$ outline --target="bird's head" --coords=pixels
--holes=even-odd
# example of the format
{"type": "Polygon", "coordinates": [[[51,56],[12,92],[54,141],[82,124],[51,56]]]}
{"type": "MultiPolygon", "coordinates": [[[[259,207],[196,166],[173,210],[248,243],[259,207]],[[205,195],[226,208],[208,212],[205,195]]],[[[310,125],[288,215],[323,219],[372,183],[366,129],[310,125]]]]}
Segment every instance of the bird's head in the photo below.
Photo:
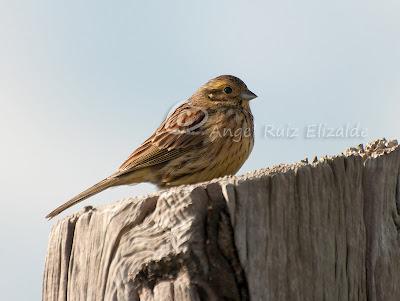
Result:
{"type": "Polygon", "coordinates": [[[217,104],[225,103],[229,104],[238,105],[248,106],[248,102],[258,96],[249,90],[244,82],[240,79],[234,76],[230,75],[222,75],[212,79],[198,89],[194,95],[193,99],[201,102],[205,101],[209,103],[219,103],[217,104]]]}

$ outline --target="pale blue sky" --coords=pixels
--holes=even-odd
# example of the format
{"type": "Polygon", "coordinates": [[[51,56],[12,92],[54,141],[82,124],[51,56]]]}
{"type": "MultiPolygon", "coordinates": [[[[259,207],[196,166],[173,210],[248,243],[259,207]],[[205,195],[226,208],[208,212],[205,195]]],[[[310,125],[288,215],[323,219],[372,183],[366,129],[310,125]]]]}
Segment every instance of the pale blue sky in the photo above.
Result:
{"type": "MultiPolygon", "coordinates": [[[[141,2],[135,1],[0,1],[0,163],[1,168],[0,181],[2,205],[0,258],[1,262],[0,288],[4,300],[39,300],[47,239],[53,221],[48,222],[43,218],[48,211],[113,171],[157,126],[171,107],[190,96],[195,89],[210,78],[222,74],[233,74],[242,78],[259,97],[252,104],[256,125],[256,143],[252,154],[240,173],[282,162],[293,162],[308,156],[338,153],[347,147],[379,137],[400,137],[399,115],[400,87],[400,1],[367,1],[344,0],[336,1],[204,1],[193,3],[186,1],[141,2]],[[273,139],[262,136],[266,125],[296,127],[302,131],[308,124],[323,123],[336,128],[349,124],[358,124],[367,131],[367,138],[345,139],[305,139],[301,136],[293,139],[273,139]]],[[[92,198],[83,205],[98,204],[155,190],[151,185],[139,185],[134,187],[116,188],[92,198]]],[[[68,212],[79,210],[79,205],[68,212]]]]}

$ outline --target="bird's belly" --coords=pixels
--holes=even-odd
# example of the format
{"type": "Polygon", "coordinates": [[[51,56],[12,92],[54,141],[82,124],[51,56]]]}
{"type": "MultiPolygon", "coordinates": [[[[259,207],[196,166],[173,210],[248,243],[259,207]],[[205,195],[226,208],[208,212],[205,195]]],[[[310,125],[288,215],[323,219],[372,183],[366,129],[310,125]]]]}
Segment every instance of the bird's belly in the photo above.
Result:
{"type": "Polygon", "coordinates": [[[168,170],[175,170],[172,173],[166,174],[162,182],[162,187],[197,183],[207,181],[216,178],[235,174],[240,168],[249,156],[253,146],[253,136],[249,137],[242,137],[239,139],[235,139],[235,137],[224,137],[222,142],[217,140],[212,143],[212,145],[205,150],[202,155],[190,159],[172,169],[169,166],[168,170]]]}

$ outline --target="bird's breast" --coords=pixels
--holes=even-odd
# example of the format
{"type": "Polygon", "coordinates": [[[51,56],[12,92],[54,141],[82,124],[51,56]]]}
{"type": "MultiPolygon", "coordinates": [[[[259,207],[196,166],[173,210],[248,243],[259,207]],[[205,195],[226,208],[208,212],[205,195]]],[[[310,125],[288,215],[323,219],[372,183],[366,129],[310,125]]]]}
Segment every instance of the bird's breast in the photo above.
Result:
{"type": "Polygon", "coordinates": [[[236,173],[247,159],[251,152],[254,144],[254,131],[253,118],[251,112],[246,110],[241,110],[233,108],[223,110],[218,114],[211,116],[207,123],[209,127],[208,132],[208,137],[210,145],[210,149],[208,155],[210,158],[210,169],[213,169],[213,176],[218,177],[236,173]]]}
{"type": "Polygon", "coordinates": [[[254,139],[254,134],[253,119],[250,111],[237,109],[231,109],[226,109],[208,114],[206,122],[200,127],[196,133],[202,135],[203,145],[186,153],[180,158],[165,165],[160,172],[162,175],[161,183],[156,183],[161,187],[195,183],[211,180],[211,179],[235,174],[240,168],[249,156],[253,147],[254,139]]]}

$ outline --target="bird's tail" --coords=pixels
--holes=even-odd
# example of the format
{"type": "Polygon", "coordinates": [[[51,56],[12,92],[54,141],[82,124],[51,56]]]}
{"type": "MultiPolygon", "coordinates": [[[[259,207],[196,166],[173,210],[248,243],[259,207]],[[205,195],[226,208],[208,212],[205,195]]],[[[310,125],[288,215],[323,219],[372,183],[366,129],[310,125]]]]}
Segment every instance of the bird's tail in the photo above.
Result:
{"type": "Polygon", "coordinates": [[[111,177],[103,180],[82,192],[67,202],[58,207],[51,212],[46,216],[46,218],[51,219],[70,207],[90,197],[110,187],[118,185],[117,183],[119,179],[115,177],[111,177]]]}

